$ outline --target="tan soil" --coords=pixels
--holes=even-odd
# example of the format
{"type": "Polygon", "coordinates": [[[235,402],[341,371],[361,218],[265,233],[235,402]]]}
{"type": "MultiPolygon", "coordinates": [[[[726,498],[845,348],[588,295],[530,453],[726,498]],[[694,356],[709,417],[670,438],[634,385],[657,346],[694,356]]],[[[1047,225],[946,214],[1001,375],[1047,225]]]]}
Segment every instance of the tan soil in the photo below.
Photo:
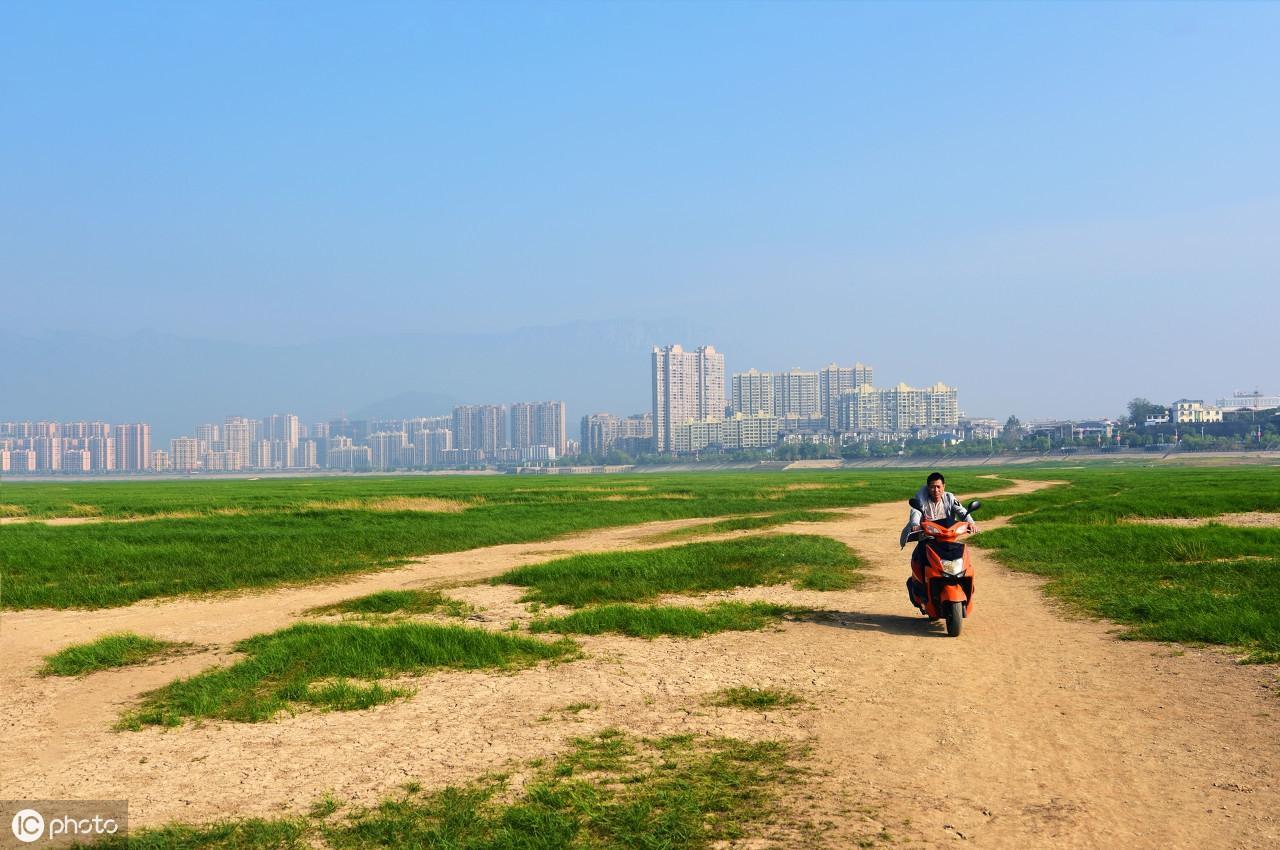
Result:
{"type": "MultiPolygon", "coordinates": [[[[4,668],[0,672],[0,797],[129,798],[135,825],[300,811],[327,791],[344,800],[372,802],[411,778],[431,788],[564,750],[570,738],[612,725],[642,735],[687,731],[810,741],[816,782],[787,796],[824,829],[821,846],[848,846],[885,828],[899,847],[951,846],[963,837],[979,847],[1280,847],[1280,710],[1272,668],[1239,666],[1222,653],[1116,640],[1109,625],[1067,616],[1044,601],[1037,578],[1006,571],[975,549],[981,588],[962,637],[953,640],[912,612],[905,599],[906,556],[896,544],[906,505],[861,507],[840,521],[802,527],[847,542],[868,560],[870,580],[858,589],[828,594],[766,587],[698,598],[768,599],[829,609],[764,632],[720,634],[700,640],[581,638],[587,659],[512,673],[444,673],[404,681],[418,689],[414,698],[362,712],[297,714],[264,724],[209,723],[172,730],[113,733],[109,725],[142,691],[227,660],[230,641],[287,625],[302,609],[382,589],[470,582],[515,566],[571,552],[613,550],[693,520],[600,531],[573,538],[434,556],[402,568],[323,586],[205,599],[184,599],[92,612],[25,611],[3,615],[4,668]],[[142,667],[62,680],[35,676],[42,654],[121,628],[211,646],[208,651],[142,667]],[[761,713],[705,706],[707,695],[729,685],[782,687],[805,696],[808,709],[761,713]],[[560,710],[579,701],[600,706],[574,714],[560,710]]],[[[452,588],[448,593],[485,608],[473,624],[493,628],[530,617],[515,588],[482,586],[452,588]]],[[[813,837],[784,831],[774,833],[787,846],[814,847],[813,837]]]]}
{"type": "Polygon", "coordinates": [[[1137,524],[1143,524],[1180,527],[1198,527],[1213,524],[1240,527],[1280,527],[1280,513],[1252,511],[1248,512],[1222,514],[1215,517],[1187,518],[1135,518],[1128,521],[1137,524]]]}
{"type": "Polygon", "coordinates": [[[303,504],[304,509],[313,510],[361,510],[381,512],[396,512],[407,511],[449,513],[459,513],[479,503],[429,497],[391,497],[382,499],[370,500],[353,499],[341,500],[313,501],[303,504]]]}

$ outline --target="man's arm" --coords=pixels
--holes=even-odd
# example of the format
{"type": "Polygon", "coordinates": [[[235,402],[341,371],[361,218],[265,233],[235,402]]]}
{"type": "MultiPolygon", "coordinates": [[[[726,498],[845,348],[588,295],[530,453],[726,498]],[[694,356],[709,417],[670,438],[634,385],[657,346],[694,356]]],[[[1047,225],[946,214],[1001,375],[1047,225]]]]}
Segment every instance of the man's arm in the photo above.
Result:
{"type": "Polygon", "coordinates": [[[977,531],[976,525],[973,521],[968,511],[963,505],[960,500],[952,494],[953,506],[952,511],[953,517],[967,523],[969,533],[973,533],[977,531]]]}

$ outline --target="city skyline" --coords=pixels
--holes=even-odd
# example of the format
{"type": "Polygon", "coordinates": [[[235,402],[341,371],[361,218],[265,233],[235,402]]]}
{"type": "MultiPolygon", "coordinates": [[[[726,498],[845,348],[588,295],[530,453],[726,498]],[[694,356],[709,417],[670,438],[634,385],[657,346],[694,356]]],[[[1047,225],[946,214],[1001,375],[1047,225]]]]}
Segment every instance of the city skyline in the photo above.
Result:
{"type": "MultiPolygon", "coordinates": [[[[690,348],[674,343],[650,348],[651,411],[641,414],[592,413],[581,415],[578,440],[568,438],[568,412],[564,400],[455,405],[449,415],[354,419],[343,417],[307,424],[295,413],[272,413],[260,419],[233,414],[168,440],[168,449],[153,447],[149,423],[115,424],[104,421],[0,420],[0,473],[69,474],[237,472],[243,470],[335,470],[358,471],[485,466],[547,465],[571,458],[600,464],[605,457],[639,455],[695,456],[702,452],[745,452],[806,444],[839,453],[857,444],[940,440],[945,444],[996,439],[1003,430],[999,420],[966,415],[960,406],[958,389],[940,381],[925,387],[874,385],[875,368],[860,361],[844,366],[834,360],[818,369],[726,371],[726,355],[709,343],[690,348]]],[[[1179,398],[1165,407],[1135,397],[1128,409],[1144,426],[1224,424],[1226,414],[1280,405],[1280,398],[1254,390],[1205,404],[1202,399],[1179,398]]],[[[1096,436],[1099,445],[1118,436],[1117,422],[1105,418],[1025,422],[1027,434],[1096,436]]]]}

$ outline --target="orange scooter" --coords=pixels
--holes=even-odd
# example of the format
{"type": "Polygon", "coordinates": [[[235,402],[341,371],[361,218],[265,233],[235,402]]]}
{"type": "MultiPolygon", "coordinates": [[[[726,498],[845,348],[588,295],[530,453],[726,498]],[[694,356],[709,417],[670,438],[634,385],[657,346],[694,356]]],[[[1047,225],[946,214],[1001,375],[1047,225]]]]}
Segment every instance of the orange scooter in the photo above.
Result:
{"type": "MultiPolygon", "coordinates": [[[[918,542],[911,561],[913,581],[907,582],[911,602],[930,620],[945,619],[947,634],[954,637],[960,634],[963,621],[971,610],[974,591],[974,574],[965,542],[970,535],[962,522],[949,518],[937,521],[923,520],[919,530],[911,532],[906,539],[918,542]]],[[[912,508],[923,513],[923,507],[915,496],[908,501],[912,508]]],[[[970,516],[982,506],[976,499],[967,506],[970,516]]]]}

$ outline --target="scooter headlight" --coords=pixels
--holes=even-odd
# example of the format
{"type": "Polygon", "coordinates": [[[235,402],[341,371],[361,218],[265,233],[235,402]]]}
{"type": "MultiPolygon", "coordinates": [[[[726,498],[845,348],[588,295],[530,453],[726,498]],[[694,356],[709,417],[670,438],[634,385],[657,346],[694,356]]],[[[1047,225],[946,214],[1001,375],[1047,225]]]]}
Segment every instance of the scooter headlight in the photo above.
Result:
{"type": "Polygon", "coordinates": [[[965,567],[963,558],[954,560],[945,560],[941,561],[941,570],[945,575],[954,577],[963,575],[965,571],[965,567]]]}

